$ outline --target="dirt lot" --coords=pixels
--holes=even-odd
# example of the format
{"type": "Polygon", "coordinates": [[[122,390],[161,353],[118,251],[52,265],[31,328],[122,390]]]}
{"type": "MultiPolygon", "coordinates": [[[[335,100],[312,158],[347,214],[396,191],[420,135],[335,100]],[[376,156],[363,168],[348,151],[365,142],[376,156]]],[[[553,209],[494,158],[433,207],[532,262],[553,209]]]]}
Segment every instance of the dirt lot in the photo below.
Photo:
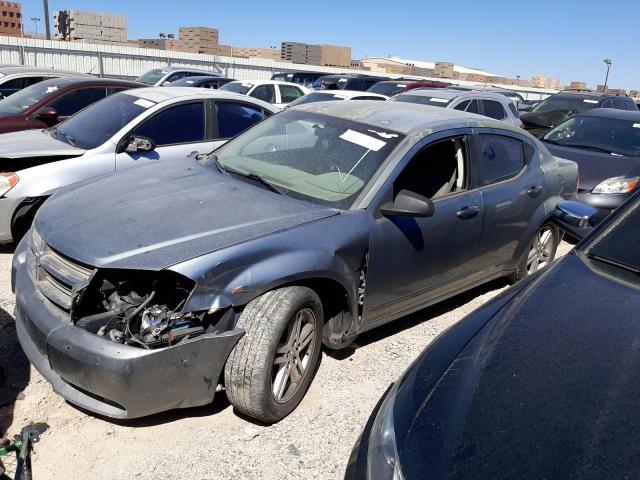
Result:
{"type": "MultiPolygon", "coordinates": [[[[278,424],[269,427],[257,425],[235,415],[224,394],[220,393],[210,406],[166,413],[135,421],[115,422],[95,417],[72,406],[56,395],[36,371],[27,364],[18,346],[12,316],[14,301],[10,288],[11,253],[5,250],[0,256],[0,365],[5,367],[0,372],[0,405],[9,405],[0,409],[0,432],[7,431],[12,435],[29,422],[47,422],[51,427],[36,447],[33,462],[35,479],[156,479],[160,478],[231,479],[337,479],[342,477],[352,447],[375,404],[388,385],[400,375],[424,347],[441,332],[506,287],[505,281],[494,282],[359,337],[357,348],[335,354],[323,353],[321,366],[306,398],[294,413],[278,424]]],[[[571,246],[563,242],[558,253],[565,254],[571,246]]]]}

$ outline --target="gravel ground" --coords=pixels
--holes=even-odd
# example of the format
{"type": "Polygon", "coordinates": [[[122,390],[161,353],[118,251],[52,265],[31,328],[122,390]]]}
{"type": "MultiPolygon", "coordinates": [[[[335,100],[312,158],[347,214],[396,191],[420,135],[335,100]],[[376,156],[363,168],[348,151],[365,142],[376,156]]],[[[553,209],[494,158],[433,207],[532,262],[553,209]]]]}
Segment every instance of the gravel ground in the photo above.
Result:
{"type": "MultiPolygon", "coordinates": [[[[324,352],[318,373],[306,397],[296,411],[280,423],[270,426],[258,425],[236,415],[222,392],[210,406],[165,413],[134,421],[116,422],[95,417],[76,408],[62,400],[26,361],[17,344],[12,316],[14,300],[10,290],[11,252],[0,250],[0,406],[0,433],[16,434],[22,426],[31,422],[47,422],[51,427],[36,446],[33,461],[34,479],[126,479],[188,478],[207,479],[342,479],[351,449],[375,404],[385,390],[438,334],[508,286],[504,281],[496,281],[361,336],[355,348],[337,353],[324,352]]],[[[572,246],[563,242],[557,254],[564,255],[572,246]]]]}

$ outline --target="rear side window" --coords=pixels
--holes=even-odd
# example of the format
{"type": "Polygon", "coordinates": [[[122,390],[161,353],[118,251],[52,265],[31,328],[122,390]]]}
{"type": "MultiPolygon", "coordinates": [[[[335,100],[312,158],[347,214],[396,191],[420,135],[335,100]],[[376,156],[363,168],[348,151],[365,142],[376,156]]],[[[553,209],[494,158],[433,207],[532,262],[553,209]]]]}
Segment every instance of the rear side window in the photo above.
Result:
{"type": "Polygon", "coordinates": [[[262,120],[264,117],[262,109],[248,104],[238,102],[216,101],[215,105],[218,127],[218,138],[232,138],[248,128],[262,120]]]}
{"type": "Polygon", "coordinates": [[[203,102],[195,102],[174,106],[162,111],[143,123],[134,133],[136,135],[144,136],[152,139],[158,146],[184,143],[192,143],[204,141],[205,137],[205,114],[203,102]]]}
{"type": "Polygon", "coordinates": [[[94,103],[99,100],[106,97],[106,87],[89,87],[71,91],[64,94],[50,102],[48,106],[56,109],[60,117],[65,117],[73,115],[87,106],[94,103]]]}
{"type": "Polygon", "coordinates": [[[477,114],[479,113],[478,102],[477,100],[468,100],[461,103],[454,107],[454,109],[462,111],[466,111],[470,113],[474,113],[477,114]]]}
{"type": "Polygon", "coordinates": [[[489,134],[480,134],[476,136],[476,157],[479,174],[479,178],[480,186],[489,185],[507,179],[516,175],[521,171],[525,164],[525,156],[523,143],[519,140],[505,136],[489,134]]]}
{"type": "Polygon", "coordinates": [[[621,98],[614,98],[613,100],[612,98],[613,108],[617,109],[626,110],[626,108],[624,100],[621,98]]]}
{"type": "Polygon", "coordinates": [[[613,105],[612,101],[609,99],[603,101],[600,108],[614,108],[613,105]]]}
{"type": "Polygon", "coordinates": [[[302,91],[295,87],[288,85],[279,85],[280,92],[281,96],[281,103],[289,103],[295,100],[303,95],[302,91]]]}
{"type": "Polygon", "coordinates": [[[504,119],[507,115],[503,107],[499,102],[490,100],[483,100],[484,115],[491,118],[495,119],[500,120],[504,119]]]}
{"type": "Polygon", "coordinates": [[[273,85],[269,84],[265,85],[260,85],[255,88],[249,95],[253,97],[265,101],[269,103],[275,103],[275,90],[273,85]]]}
{"type": "Polygon", "coordinates": [[[637,106],[635,102],[634,103],[631,99],[627,99],[625,100],[626,108],[627,110],[632,111],[637,111],[637,106]]]}

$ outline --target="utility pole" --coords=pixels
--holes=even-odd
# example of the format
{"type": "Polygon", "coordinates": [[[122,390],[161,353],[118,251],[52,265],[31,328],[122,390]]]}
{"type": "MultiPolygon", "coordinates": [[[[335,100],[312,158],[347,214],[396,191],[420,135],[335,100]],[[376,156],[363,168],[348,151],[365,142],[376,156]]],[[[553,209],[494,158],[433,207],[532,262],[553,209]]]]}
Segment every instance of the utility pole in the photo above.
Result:
{"type": "Polygon", "coordinates": [[[40,18],[36,17],[31,17],[30,20],[34,22],[35,29],[35,33],[36,39],[38,36],[38,27],[37,22],[41,21],[40,20],[40,18]]]}
{"type": "Polygon", "coordinates": [[[607,91],[607,87],[609,72],[612,64],[612,60],[608,58],[607,58],[602,61],[607,65],[606,77],[605,78],[603,93],[606,93],[607,91]]]}
{"type": "Polygon", "coordinates": [[[49,13],[48,0],[43,0],[45,23],[46,37],[47,41],[51,39],[49,13]]]}

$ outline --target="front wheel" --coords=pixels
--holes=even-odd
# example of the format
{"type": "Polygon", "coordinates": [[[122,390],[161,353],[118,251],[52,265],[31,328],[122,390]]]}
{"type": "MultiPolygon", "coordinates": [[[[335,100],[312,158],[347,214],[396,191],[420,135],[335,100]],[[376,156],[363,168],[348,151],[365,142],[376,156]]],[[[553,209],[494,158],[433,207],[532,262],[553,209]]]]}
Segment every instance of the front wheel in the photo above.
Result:
{"type": "Polygon", "coordinates": [[[258,420],[271,423],[283,419],[299,404],[308,389],[320,358],[323,318],[321,301],[314,291],[306,287],[292,286],[268,292],[250,302],[239,318],[237,326],[246,332],[232,351],[225,366],[224,374],[226,394],[234,409],[258,420]]]}
{"type": "Polygon", "coordinates": [[[540,269],[545,267],[554,260],[558,245],[560,241],[560,233],[558,227],[551,223],[546,223],[536,233],[529,246],[523,254],[515,271],[511,276],[512,283],[520,280],[536,272],[540,269]]]}

